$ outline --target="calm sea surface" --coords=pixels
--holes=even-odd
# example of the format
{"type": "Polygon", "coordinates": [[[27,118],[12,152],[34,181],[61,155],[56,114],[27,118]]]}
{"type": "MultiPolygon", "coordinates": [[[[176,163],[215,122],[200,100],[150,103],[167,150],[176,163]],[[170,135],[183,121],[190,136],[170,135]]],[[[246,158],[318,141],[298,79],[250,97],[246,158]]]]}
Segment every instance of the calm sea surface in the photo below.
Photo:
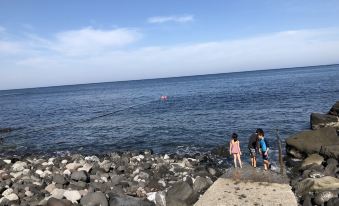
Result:
{"type": "Polygon", "coordinates": [[[274,148],[276,148],[275,139],[275,129],[279,129],[281,137],[284,138],[298,131],[309,129],[309,117],[311,112],[327,112],[339,97],[339,65],[236,73],[149,80],[119,82],[18,90],[0,91],[0,128],[11,127],[14,131],[3,136],[4,140],[0,147],[1,154],[50,153],[77,152],[88,153],[104,153],[113,151],[138,150],[149,148],[159,153],[172,152],[206,152],[228,141],[231,132],[237,132],[244,148],[250,134],[259,126],[264,129],[274,148]],[[160,95],[168,95],[168,101],[160,101],[160,95]]]}

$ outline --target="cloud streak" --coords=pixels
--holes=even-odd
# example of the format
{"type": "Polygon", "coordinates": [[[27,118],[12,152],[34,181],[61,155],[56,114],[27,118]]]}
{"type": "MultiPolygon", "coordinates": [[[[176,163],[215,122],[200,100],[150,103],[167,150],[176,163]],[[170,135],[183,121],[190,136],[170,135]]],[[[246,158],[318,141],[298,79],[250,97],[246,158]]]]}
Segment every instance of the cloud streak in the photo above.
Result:
{"type": "Polygon", "coordinates": [[[166,46],[133,47],[133,43],[140,41],[140,33],[130,29],[98,30],[90,28],[60,32],[50,39],[45,39],[32,35],[21,41],[0,40],[0,60],[2,64],[1,73],[5,76],[0,83],[0,89],[84,83],[151,78],[216,73],[299,66],[335,63],[339,63],[339,28],[327,28],[321,29],[285,31],[241,39],[166,46]]]}
{"type": "Polygon", "coordinates": [[[182,23],[186,23],[194,21],[194,16],[192,15],[183,15],[179,16],[156,16],[148,18],[147,22],[153,24],[159,24],[171,22],[182,23]]]}

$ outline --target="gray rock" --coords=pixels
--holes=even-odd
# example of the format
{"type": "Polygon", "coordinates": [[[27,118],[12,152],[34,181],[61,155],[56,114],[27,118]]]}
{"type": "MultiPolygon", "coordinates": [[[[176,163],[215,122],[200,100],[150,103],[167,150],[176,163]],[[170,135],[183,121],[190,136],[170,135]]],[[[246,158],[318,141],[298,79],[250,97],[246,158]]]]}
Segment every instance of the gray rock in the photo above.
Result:
{"type": "Polygon", "coordinates": [[[337,168],[336,164],[328,164],[325,169],[324,171],[324,175],[327,176],[331,176],[335,177],[337,169],[337,168]]]}
{"type": "Polygon", "coordinates": [[[27,168],[27,164],[26,162],[19,161],[15,162],[12,166],[12,170],[15,172],[20,172],[27,168]]]}
{"type": "Polygon", "coordinates": [[[339,204],[339,198],[337,197],[338,198],[333,198],[331,199],[327,202],[327,206],[338,206],[339,204]]]}
{"type": "Polygon", "coordinates": [[[207,169],[210,174],[214,176],[217,174],[216,170],[213,168],[208,167],[210,168],[207,169]]]}
{"type": "Polygon", "coordinates": [[[94,193],[90,193],[83,197],[80,202],[82,206],[108,206],[108,202],[104,193],[100,192],[96,192],[94,193]]]}
{"type": "Polygon", "coordinates": [[[154,203],[144,199],[138,198],[133,197],[124,195],[119,195],[111,193],[110,195],[109,193],[109,200],[110,198],[109,205],[112,206],[155,206],[155,204],[154,203]]]}
{"type": "Polygon", "coordinates": [[[53,180],[55,183],[63,185],[67,183],[67,182],[64,176],[59,174],[54,174],[53,176],[53,180]]]}
{"type": "Polygon", "coordinates": [[[339,101],[337,101],[332,107],[329,112],[328,114],[332,115],[339,116],[339,101]]]}
{"type": "Polygon", "coordinates": [[[323,176],[325,177],[317,178],[307,178],[301,181],[296,185],[295,190],[296,194],[301,195],[307,194],[308,192],[312,192],[327,191],[338,190],[339,188],[339,179],[329,176],[323,176]]]}
{"type": "Polygon", "coordinates": [[[328,157],[333,158],[339,159],[339,144],[330,144],[332,145],[328,145],[322,146],[319,153],[323,155],[328,157]]]}
{"type": "Polygon", "coordinates": [[[338,196],[337,192],[331,191],[322,191],[324,192],[320,192],[315,195],[314,201],[317,205],[321,205],[328,201],[329,200],[333,198],[338,196]]]}
{"type": "Polygon", "coordinates": [[[78,181],[89,182],[89,176],[87,172],[85,171],[76,171],[71,174],[71,179],[74,180],[78,181]]]}
{"type": "Polygon", "coordinates": [[[330,158],[326,161],[328,165],[333,165],[337,166],[338,165],[338,161],[337,160],[333,158],[330,158]]]}
{"type": "Polygon", "coordinates": [[[301,132],[286,139],[286,146],[287,148],[291,147],[296,149],[300,151],[301,152],[308,154],[319,153],[320,150],[323,145],[339,145],[339,139],[335,128],[329,128],[325,127],[317,130],[311,131],[307,131],[301,132]]]}
{"type": "Polygon", "coordinates": [[[321,165],[324,160],[324,158],[318,154],[312,154],[310,155],[302,162],[301,169],[307,168],[305,167],[313,164],[320,165],[321,165]]]}
{"type": "Polygon", "coordinates": [[[338,116],[326,114],[314,113],[312,113],[310,119],[311,124],[311,128],[314,130],[319,129],[325,127],[334,127],[339,128],[339,120],[338,116]]]}
{"type": "Polygon", "coordinates": [[[180,206],[191,205],[197,201],[199,196],[187,182],[177,182],[170,188],[168,190],[166,194],[166,206],[180,206]]]}
{"type": "Polygon", "coordinates": [[[307,195],[304,195],[302,199],[303,199],[303,203],[302,206],[312,206],[311,197],[309,194],[305,194],[307,195]]]}
{"type": "Polygon", "coordinates": [[[47,202],[47,206],[70,206],[73,204],[70,201],[66,200],[62,199],[64,200],[53,198],[55,197],[50,197],[52,198],[49,198],[47,202]]]}
{"type": "Polygon", "coordinates": [[[193,188],[195,192],[201,193],[205,191],[211,184],[211,182],[206,178],[198,176],[195,180],[193,184],[193,188]]]}

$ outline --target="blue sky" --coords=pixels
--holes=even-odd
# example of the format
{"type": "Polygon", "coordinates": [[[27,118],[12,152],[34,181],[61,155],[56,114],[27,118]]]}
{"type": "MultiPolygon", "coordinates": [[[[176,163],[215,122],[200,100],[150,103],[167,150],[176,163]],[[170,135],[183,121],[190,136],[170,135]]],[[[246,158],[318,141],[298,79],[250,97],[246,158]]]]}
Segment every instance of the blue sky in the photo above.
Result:
{"type": "Polygon", "coordinates": [[[251,1],[202,1],[196,0],[146,1],[38,1],[2,0],[0,4],[0,70],[2,78],[0,89],[8,89],[99,82],[205,74],[299,66],[339,63],[339,1],[323,1],[319,0],[271,1],[267,0],[251,1]]]}

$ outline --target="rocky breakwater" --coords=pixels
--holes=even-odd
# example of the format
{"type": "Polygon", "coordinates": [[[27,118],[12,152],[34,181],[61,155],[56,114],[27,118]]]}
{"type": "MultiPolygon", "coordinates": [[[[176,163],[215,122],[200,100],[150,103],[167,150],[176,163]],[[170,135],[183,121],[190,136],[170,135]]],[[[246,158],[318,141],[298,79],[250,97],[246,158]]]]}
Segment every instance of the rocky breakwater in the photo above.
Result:
{"type": "Polygon", "coordinates": [[[125,152],[99,156],[83,156],[78,154],[60,157],[43,157],[33,156],[13,158],[0,157],[0,205],[37,205],[60,206],[76,205],[93,206],[97,205],[106,206],[148,206],[157,205],[161,206],[190,205],[194,204],[202,193],[224,172],[217,168],[217,160],[210,155],[157,155],[148,150],[141,153],[125,152]]]}
{"type": "Polygon", "coordinates": [[[337,101],[332,107],[328,113],[327,114],[317,113],[312,113],[310,117],[311,128],[314,129],[318,129],[324,127],[333,127],[338,129],[339,131],[339,101],[337,101]]]}
{"type": "Polygon", "coordinates": [[[290,175],[291,177],[291,185],[296,195],[299,199],[299,203],[305,206],[312,205],[325,205],[330,206],[339,205],[339,169],[338,165],[339,155],[339,137],[335,128],[328,127],[324,127],[317,130],[305,131],[294,135],[286,139],[286,147],[288,156],[287,159],[287,164],[291,169],[290,175]]]}

